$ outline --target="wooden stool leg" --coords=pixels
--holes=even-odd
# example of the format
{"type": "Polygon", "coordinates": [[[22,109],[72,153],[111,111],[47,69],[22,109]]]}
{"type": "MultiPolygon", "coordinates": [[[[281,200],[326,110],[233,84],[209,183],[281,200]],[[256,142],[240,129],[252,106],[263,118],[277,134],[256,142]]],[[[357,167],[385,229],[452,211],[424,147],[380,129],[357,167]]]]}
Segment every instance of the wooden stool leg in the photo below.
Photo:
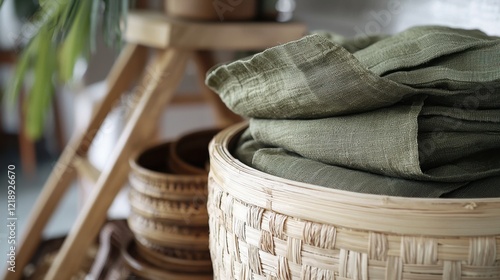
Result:
{"type": "Polygon", "coordinates": [[[241,117],[229,110],[216,93],[209,89],[205,84],[205,75],[215,63],[212,53],[209,51],[195,51],[194,54],[194,60],[197,66],[198,72],[198,76],[200,87],[205,97],[215,111],[217,125],[220,127],[225,127],[238,122],[243,121],[241,117]]]}
{"type": "Polygon", "coordinates": [[[14,273],[7,271],[3,279],[9,280],[20,279],[22,275],[22,270],[29,262],[36,250],[40,242],[43,230],[70,184],[74,180],[76,175],[72,162],[76,157],[85,155],[98,129],[111,109],[115,102],[119,97],[141,73],[146,59],[147,52],[147,48],[135,45],[127,45],[111,71],[108,82],[109,84],[108,92],[103,102],[90,123],[87,130],[79,137],[74,137],[64,150],[47,181],[33,208],[20,244],[17,251],[16,266],[16,272],[14,273]]]}
{"type": "Polygon", "coordinates": [[[151,62],[152,67],[147,70],[152,75],[144,79],[149,79],[142,92],[142,96],[124,130],[111,156],[107,165],[102,172],[96,184],[95,188],[90,195],[49,271],[45,279],[69,279],[79,268],[83,260],[84,252],[95,239],[106,218],[108,209],[118,192],[126,181],[129,168],[128,160],[133,150],[143,146],[145,141],[150,138],[156,128],[156,123],[163,108],[172,97],[173,93],[181,79],[187,59],[187,54],[181,51],[173,49],[168,49],[160,52],[158,57],[151,62]],[[161,91],[157,90],[165,81],[169,81],[161,91]]]}

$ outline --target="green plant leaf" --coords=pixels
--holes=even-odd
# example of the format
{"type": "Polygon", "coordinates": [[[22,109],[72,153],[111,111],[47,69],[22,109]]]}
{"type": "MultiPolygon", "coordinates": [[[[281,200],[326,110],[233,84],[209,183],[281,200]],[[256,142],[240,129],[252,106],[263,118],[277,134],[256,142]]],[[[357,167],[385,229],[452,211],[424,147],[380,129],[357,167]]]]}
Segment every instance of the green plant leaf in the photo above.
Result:
{"type": "Polygon", "coordinates": [[[30,62],[32,55],[32,50],[37,48],[37,41],[30,43],[27,48],[21,53],[20,57],[15,66],[13,81],[9,85],[7,89],[6,96],[10,104],[14,104],[23,86],[24,78],[30,66],[30,62]]]}
{"type": "Polygon", "coordinates": [[[2,5],[4,1],[5,0],[0,0],[0,9],[2,5]]]}
{"type": "Polygon", "coordinates": [[[97,27],[99,20],[98,15],[99,17],[99,11],[101,0],[92,0],[92,4],[90,16],[90,52],[94,52],[96,48],[97,28],[97,27]]]}
{"type": "Polygon", "coordinates": [[[108,46],[116,46],[120,47],[122,42],[121,29],[120,25],[121,21],[125,17],[128,12],[129,6],[129,0],[103,0],[105,7],[103,18],[103,31],[105,42],[108,46]]]}
{"type": "Polygon", "coordinates": [[[37,45],[37,55],[34,66],[34,81],[29,93],[27,100],[27,105],[25,129],[28,136],[32,139],[38,139],[43,133],[43,129],[47,110],[49,110],[54,90],[52,77],[56,69],[56,49],[53,47],[52,38],[53,33],[46,27],[40,29],[37,45]]]}
{"type": "Polygon", "coordinates": [[[77,14],[69,32],[62,45],[59,59],[60,63],[60,77],[63,82],[69,81],[73,75],[73,70],[77,60],[82,55],[88,55],[88,49],[90,30],[90,16],[92,5],[92,1],[81,1],[77,14]]]}
{"type": "Polygon", "coordinates": [[[117,20],[117,28],[116,32],[117,36],[117,42],[119,47],[123,46],[122,34],[122,30],[121,23],[123,23],[123,28],[126,29],[126,16],[128,13],[131,2],[130,4],[129,2],[134,0],[122,0],[121,14],[119,16],[117,20]]]}
{"type": "MultiPolygon", "coordinates": [[[[53,1],[51,0],[38,0],[40,6],[45,7],[46,7],[47,4],[53,1]]],[[[60,2],[59,0],[58,2],[60,2]]]]}
{"type": "MultiPolygon", "coordinates": [[[[50,106],[50,102],[53,95],[56,73],[61,81],[67,81],[72,78],[74,66],[79,58],[83,56],[88,56],[90,50],[95,48],[96,29],[101,15],[99,10],[100,4],[104,3],[105,8],[102,20],[103,26],[104,38],[109,46],[120,46],[121,40],[120,22],[128,12],[129,1],[125,0],[38,0],[40,8],[23,31],[24,41],[28,43],[21,53],[15,72],[14,80],[9,85],[7,95],[11,100],[15,100],[22,88],[24,78],[27,73],[34,73],[33,83],[30,87],[24,106],[28,109],[25,128],[28,135],[35,138],[41,136],[46,112],[50,106]]],[[[35,0],[15,0],[19,1],[37,1],[35,0]]],[[[4,0],[0,0],[1,5],[4,0]]]]}
{"type": "Polygon", "coordinates": [[[115,1],[111,0],[103,0],[104,4],[105,8],[104,7],[103,22],[103,30],[104,40],[106,44],[106,45],[111,46],[112,44],[112,33],[111,28],[113,20],[112,21],[112,16],[113,10],[117,9],[112,7],[116,4],[116,0],[115,1]]]}
{"type": "Polygon", "coordinates": [[[15,12],[18,18],[25,19],[30,18],[39,8],[38,1],[28,0],[30,1],[22,0],[16,0],[18,1],[13,1],[14,3],[15,12]]]}
{"type": "Polygon", "coordinates": [[[73,0],[63,7],[61,7],[64,11],[61,16],[60,27],[61,33],[67,33],[70,29],[74,21],[77,14],[78,8],[80,5],[81,0],[73,0]]]}
{"type": "MultiPolygon", "coordinates": [[[[61,15],[68,5],[70,0],[64,0],[50,1],[44,0],[46,1],[40,1],[40,8],[35,14],[32,19],[32,22],[26,24],[23,30],[28,30],[22,34],[24,36],[30,41],[35,37],[39,36],[40,29],[46,27],[54,34],[58,34],[62,30],[63,26],[60,22],[61,15]]],[[[51,38],[56,39],[57,37],[51,38]]]]}

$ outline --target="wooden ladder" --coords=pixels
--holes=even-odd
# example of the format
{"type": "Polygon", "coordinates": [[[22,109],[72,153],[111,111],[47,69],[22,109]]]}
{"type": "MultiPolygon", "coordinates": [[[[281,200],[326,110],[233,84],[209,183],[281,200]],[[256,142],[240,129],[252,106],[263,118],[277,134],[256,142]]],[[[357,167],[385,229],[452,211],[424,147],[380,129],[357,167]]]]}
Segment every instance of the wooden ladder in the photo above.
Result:
{"type": "MultiPolygon", "coordinates": [[[[6,272],[4,280],[21,279],[23,268],[27,265],[37,249],[42,237],[42,232],[67,189],[78,175],[89,175],[95,186],[85,203],[48,272],[45,279],[69,279],[79,268],[85,256],[84,252],[94,241],[106,219],[108,209],[118,192],[126,182],[129,169],[128,160],[132,153],[141,148],[154,133],[162,110],[171,100],[182,77],[189,58],[194,58],[202,77],[213,64],[209,50],[260,50],[300,38],[306,31],[306,27],[300,23],[282,23],[232,22],[228,23],[183,21],[170,19],[163,14],[151,12],[131,12],[127,18],[126,45],[119,56],[107,78],[108,88],[104,99],[93,116],[87,128],[82,134],[72,138],[57,162],[33,208],[24,234],[17,252],[16,273],[6,272]],[[125,127],[104,169],[100,173],[91,165],[86,156],[90,146],[105,118],[121,95],[136,81],[140,81],[135,93],[139,98],[125,127]],[[148,60],[149,49],[154,51],[154,57],[148,60]]],[[[229,111],[214,93],[205,88],[207,99],[216,108],[218,124],[222,126],[233,122],[238,118],[229,111]]]]}

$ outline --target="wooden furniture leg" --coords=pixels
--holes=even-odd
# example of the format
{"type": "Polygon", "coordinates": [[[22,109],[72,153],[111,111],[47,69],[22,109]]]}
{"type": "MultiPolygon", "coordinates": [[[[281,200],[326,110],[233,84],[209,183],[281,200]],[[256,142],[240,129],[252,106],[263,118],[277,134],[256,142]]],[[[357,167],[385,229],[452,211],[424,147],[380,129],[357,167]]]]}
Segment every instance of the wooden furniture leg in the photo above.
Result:
{"type": "Polygon", "coordinates": [[[126,181],[129,168],[128,160],[133,150],[144,146],[143,142],[148,140],[153,133],[162,110],[171,98],[183,74],[188,55],[184,52],[176,49],[159,50],[159,55],[151,63],[151,67],[147,69],[151,76],[144,78],[149,79],[143,90],[139,89],[142,95],[116,146],[111,155],[108,163],[102,172],[93,190],[85,204],[48,273],[45,279],[69,279],[78,269],[81,264],[83,256],[82,252],[87,249],[95,239],[106,218],[107,210],[113,201],[116,195],[126,181]],[[156,90],[162,87],[162,91],[156,90]]]}
{"type": "Polygon", "coordinates": [[[198,77],[201,90],[206,99],[215,111],[216,121],[217,125],[222,128],[238,122],[242,121],[242,118],[238,115],[229,110],[216,93],[209,89],[205,84],[205,77],[207,72],[215,65],[215,61],[213,55],[211,51],[194,51],[194,60],[197,66],[198,73],[198,77]]]}
{"type": "Polygon", "coordinates": [[[36,155],[35,142],[28,137],[26,133],[25,125],[26,115],[26,111],[24,107],[25,96],[24,95],[24,89],[19,94],[19,103],[18,107],[19,111],[19,134],[18,138],[20,158],[23,171],[29,176],[27,177],[31,177],[35,174],[36,166],[36,155]]]}
{"type": "Polygon", "coordinates": [[[57,98],[57,91],[56,94],[52,100],[52,111],[54,120],[55,138],[56,142],[57,152],[63,151],[66,143],[65,142],[63,123],[61,120],[61,113],[59,109],[59,102],[57,98]]]}
{"type": "Polygon", "coordinates": [[[79,137],[74,137],[65,149],[57,162],[33,208],[24,233],[17,251],[16,266],[16,273],[6,271],[3,279],[10,280],[20,279],[22,275],[22,271],[34,254],[40,242],[42,236],[43,230],[70,184],[74,180],[76,175],[73,164],[74,159],[80,156],[84,156],[88,150],[89,146],[103,121],[117,99],[141,73],[147,56],[147,48],[134,44],[130,44],[125,47],[110,73],[108,83],[109,86],[107,95],[89,125],[87,130],[79,137]]]}
{"type": "MultiPolygon", "coordinates": [[[[29,138],[26,134],[25,127],[25,122],[26,112],[24,109],[24,103],[25,93],[23,88],[21,88],[21,92],[19,94],[19,103],[18,108],[19,126],[18,139],[19,151],[21,162],[22,170],[30,177],[34,175],[36,170],[36,152],[35,145],[34,141],[29,138]]],[[[16,52],[12,50],[8,51],[4,50],[0,50],[0,64],[15,65],[17,58],[16,52]]]]}

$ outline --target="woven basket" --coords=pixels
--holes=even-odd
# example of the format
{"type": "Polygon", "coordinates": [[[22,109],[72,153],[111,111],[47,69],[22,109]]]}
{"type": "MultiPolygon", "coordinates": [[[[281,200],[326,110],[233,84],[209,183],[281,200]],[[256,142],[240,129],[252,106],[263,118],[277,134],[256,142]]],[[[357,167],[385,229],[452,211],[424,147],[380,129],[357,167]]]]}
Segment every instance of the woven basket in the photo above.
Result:
{"type": "Polygon", "coordinates": [[[210,234],[210,248],[216,279],[389,279],[453,280],[462,279],[500,279],[500,199],[420,199],[370,195],[336,190],[288,180],[269,175],[244,165],[232,156],[230,152],[246,124],[239,124],[226,129],[215,137],[210,146],[211,165],[208,203],[210,234]]]}
{"type": "Polygon", "coordinates": [[[207,175],[182,175],[172,174],[168,167],[168,155],[171,143],[165,143],[163,144],[154,146],[148,149],[139,155],[130,159],[131,172],[129,177],[129,181],[133,189],[140,193],[153,197],[172,200],[180,200],[193,201],[193,199],[205,199],[207,195],[207,175]]]}
{"type": "Polygon", "coordinates": [[[197,174],[207,176],[207,171],[206,166],[209,158],[208,151],[208,145],[211,140],[221,129],[207,129],[186,134],[181,136],[178,140],[173,142],[170,146],[170,151],[168,157],[169,168],[176,174],[197,174]]]}
{"type": "Polygon", "coordinates": [[[180,201],[163,199],[151,197],[140,193],[133,189],[129,190],[129,201],[132,208],[133,212],[138,214],[146,218],[167,222],[172,224],[196,226],[207,225],[208,219],[208,215],[206,207],[206,197],[190,200],[184,200],[180,201]]]}
{"type": "Polygon", "coordinates": [[[136,277],[131,277],[127,279],[142,279],[161,280],[165,279],[172,280],[209,280],[213,279],[212,273],[196,273],[174,272],[168,271],[163,268],[156,267],[148,263],[138,256],[137,248],[137,244],[132,240],[126,248],[122,248],[121,252],[121,256],[123,257],[125,264],[128,269],[133,272],[136,277]]]}
{"type": "Polygon", "coordinates": [[[142,258],[150,263],[173,272],[183,272],[212,273],[212,264],[208,250],[199,251],[175,249],[157,246],[141,238],[136,238],[136,248],[138,253],[142,258]]]}
{"type": "Polygon", "coordinates": [[[180,170],[175,170],[176,165],[168,165],[172,157],[172,152],[179,153],[181,159],[187,158],[189,163],[194,162],[201,166],[208,160],[208,139],[203,140],[204,148],[199,145],[198,136],[193,139],[189,138],[181,143],[166,143],[153,146],[141,152],[130,160],[131,166],[129,200],[131,207],[131,212],[127,221],[136,241],[132,246],[130,258],[125,258],[127,264],[138,269],[131,269],[136,275],[150,279],[210,279],[212,274],[212,266],[208,248],[208,213],[206,208],[207,194],[207,171],[203,169],[199,172],[184,172],[180,170]],[[191,151],[197,151],[190,158],[191,151]],[[174,149],[180,145],[182,149],[174,149]],[[201,149],[205,150],[202,154],[201,149]]]}
{"type": "Polygon", "coordinates": [[[201,227],[183,226],[173,225],[169,223],[165,223],[143,217],[135,213],[131,213],[128,218],[128,225],[136,237],[141,237],[154,244],[173,248],[195,250],[206,250],[209,244],[208,237],[208,230],[207,226],[201,227]]]}

